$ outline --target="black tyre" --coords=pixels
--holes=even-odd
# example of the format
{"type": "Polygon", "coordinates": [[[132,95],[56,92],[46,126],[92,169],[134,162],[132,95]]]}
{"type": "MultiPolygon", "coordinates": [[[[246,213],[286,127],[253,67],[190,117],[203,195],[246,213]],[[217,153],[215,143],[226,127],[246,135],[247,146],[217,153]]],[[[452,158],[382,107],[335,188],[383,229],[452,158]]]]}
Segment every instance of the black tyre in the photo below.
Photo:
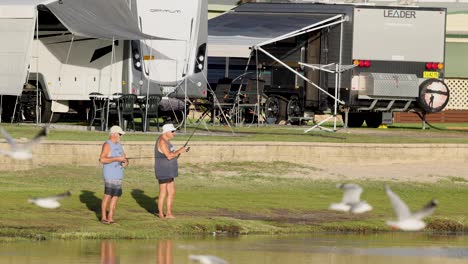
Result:
{"type": "Polygon", "coordinates": [[[287,116],[290,123],[294,125],[299,125],[300,123],[300,119],[303,115],[302,109],[301,105],[297,96],[292,96],[289,100],[287,106],[287,116]]]}
{"type": "Polygon", "coordinates": [[[41,117],[41,123],[56,123],[60,118],[60,113],[53,113],[52,110],[52,102],[51,100],[47,100],[43,94],[42,93],[41,100],[42,105],[41,108],[41,112],[42,110],[41,117]]]}
{"type": "Polygon", "coordinates": [[[365,118],[366,123],[367,127],[376,128],[378,128],[382,123],[382,113],[380,112],[373,112],[369,113],[366,113],[365,118]]]}
{"type": "Polygon", "coordinates": [[[264,112],[265,112],[266,120],[267,123],[272,124],[277,123],[279,117],[280,107],[279,98],[278,98],[274,96],[269,96],[271,97],[268,97],[265,103],[264,112]]]}
{"type": "MultiPolygon", "coordinates": [[[[363,113],[348,113],[347,127],[354,128],[360,127],[363,125],[365,117],[363,113]]],[[[345,122],[346,122],[344,113],[342,116],[342,117],[345,122]]]]}

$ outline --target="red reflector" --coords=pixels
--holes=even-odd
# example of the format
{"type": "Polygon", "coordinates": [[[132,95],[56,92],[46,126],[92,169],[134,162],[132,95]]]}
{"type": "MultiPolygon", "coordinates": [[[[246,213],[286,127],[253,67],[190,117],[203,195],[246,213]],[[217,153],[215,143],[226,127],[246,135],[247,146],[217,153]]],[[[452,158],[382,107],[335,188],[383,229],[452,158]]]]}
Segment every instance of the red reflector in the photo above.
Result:
{"type": "Polygon", "coordinates": [[[438,69],[438,64],[436,63],[432,63],[431,69],[432,68],[434,70],[438,69]]]}
{"type": "Polygon", "coordinates": [[[369,67],[371,66],[371,62],[368,60],[367,59],[364,63],[364,66],[368,68],[369,67]]]}
{"type": "Polygon", "coordinates": [[[426,69],[430,70],[432,67],[432,63],[426,63],[426,69]]]}
{"type": "Polygon", "coordinates": [[[359,63],[359,67],[364,67],[365,65],[365,61],[364,60],[360,60],[359,63]]]}

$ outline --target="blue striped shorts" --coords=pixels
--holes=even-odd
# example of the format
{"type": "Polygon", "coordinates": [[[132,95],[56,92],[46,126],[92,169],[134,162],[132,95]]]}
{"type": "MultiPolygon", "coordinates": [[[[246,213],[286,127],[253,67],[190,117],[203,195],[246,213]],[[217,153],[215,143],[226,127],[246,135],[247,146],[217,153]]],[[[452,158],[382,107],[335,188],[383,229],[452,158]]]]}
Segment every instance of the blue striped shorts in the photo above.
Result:
{"type": "Polygon", "coordinates": [[[104,193],[105,194],[107,195],[120,197],[122,194],[122,180],[120,179],[104,179],[105,186],[104,193]]]}

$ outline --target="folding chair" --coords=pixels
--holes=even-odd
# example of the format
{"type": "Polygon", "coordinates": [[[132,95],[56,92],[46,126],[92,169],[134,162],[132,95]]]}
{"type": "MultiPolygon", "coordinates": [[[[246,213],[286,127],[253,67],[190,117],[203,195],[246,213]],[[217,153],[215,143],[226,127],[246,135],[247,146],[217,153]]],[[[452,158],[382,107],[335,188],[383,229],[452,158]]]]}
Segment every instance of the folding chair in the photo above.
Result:
{"type": "Polygon", "coordinates": [[[137,102],[137,96],[133,94],[124,94],[119,97],[117,101],[119,103],[117,104],[119,119],[119,123],[123,129],[123,130],[127,130],[127,126],[125,121],[129,120],[132,124],[133,130],[135,130],[134,113],[135,112],[134,107],[137,102]]]}
{"type": "Polygon", "coordinates": [[[109,102],[108,98],[106,98],[100,93],[94,92],[89,94],[89,97],[92,102],[92,110],[91,117],[89,121],[88,129],[92,129],[91,128],[96,120],[100,121],[100,126],[102,131],[106,130],[105,129],[106,117],[106,113],[107,103],[109,102]]]}
{"type": "Polygon", "coordinates": [[[145,132],[150,130],[150,124],[151,118],[155,118],[156,119],[157,127],[157,131],[159,131],[159,106],[161,99],[161,97],[157,95],[151,95],[147,98],[145,97],[141,102],[140,106],[142,118],[143,127],[143,131],[145,132]]]}

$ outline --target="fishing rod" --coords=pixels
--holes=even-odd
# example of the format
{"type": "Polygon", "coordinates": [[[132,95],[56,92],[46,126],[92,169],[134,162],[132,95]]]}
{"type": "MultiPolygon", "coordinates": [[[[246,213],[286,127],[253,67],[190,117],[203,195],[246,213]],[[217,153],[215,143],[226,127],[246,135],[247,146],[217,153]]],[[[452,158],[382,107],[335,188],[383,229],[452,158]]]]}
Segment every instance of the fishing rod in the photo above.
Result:
{"type": "MultiPolygon", "coordinates": [[[[193,136],[195,132],[198,128],[201,123],[201,119],[200,121],[193,131],[192,132],[191,134],[183,146],[185,148],[186,148],[187,153],[190,149],[190,147],[187,147],[187,146],[189,142],[193,136]]],[[[133,159],[152,159],[155,157],[127,157],[128,160],[133,159]]]]}
{"type": "Polygon", "coordinates": [[[152,159],[155,157],[127,157],[126,159],[130,160],[133,159],[152,159]]]}
{"type": "Polygon", "coordinates": [[[199,123],[192,132],[188,139],[187,140],[184,145],[185,146],[183,147],[188,149],[185,151],[189,151],[190,147],[187,148],[187,146],[192,137],[197,129],[201,122],[199,122],[199,123]]]}

